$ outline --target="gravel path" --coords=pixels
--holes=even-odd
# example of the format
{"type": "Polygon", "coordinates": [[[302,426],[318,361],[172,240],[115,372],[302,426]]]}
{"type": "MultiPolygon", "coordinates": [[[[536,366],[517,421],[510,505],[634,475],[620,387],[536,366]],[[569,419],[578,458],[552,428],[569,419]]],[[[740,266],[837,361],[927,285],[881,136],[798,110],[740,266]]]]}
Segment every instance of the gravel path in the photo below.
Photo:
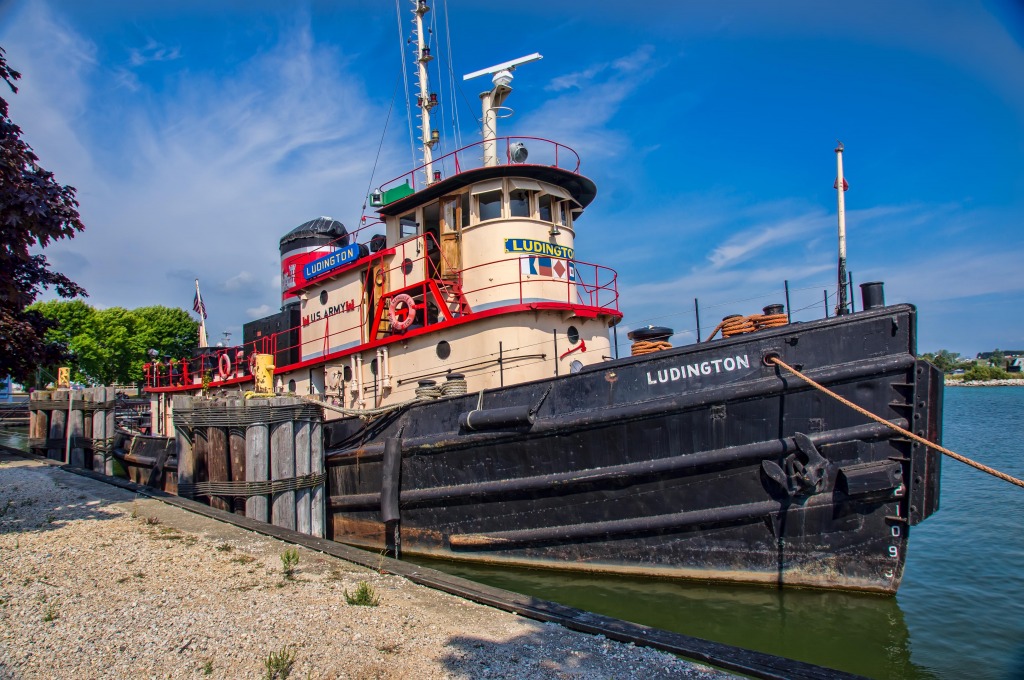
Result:
{"type": "Polygon", "coordinates": [[[33,461],[0,455],[0,678],[265,678],[270,654],[292,657],[291,678],[716,678],[733,677],[653,650],[626,645],[515,616],[298,547],[299,563],[291,580],[283,577],[281,554],[292,546],[149,499],[33,461]],[[346,605],[345,592],[353,593],[364,582],[379,596],[379,607],[346,605]]]}

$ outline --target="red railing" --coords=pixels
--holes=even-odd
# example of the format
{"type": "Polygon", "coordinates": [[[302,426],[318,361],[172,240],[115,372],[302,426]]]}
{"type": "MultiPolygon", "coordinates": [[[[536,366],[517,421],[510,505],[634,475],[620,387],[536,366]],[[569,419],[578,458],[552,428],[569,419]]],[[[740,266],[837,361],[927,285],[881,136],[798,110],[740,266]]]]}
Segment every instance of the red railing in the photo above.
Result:
{"type": "MultiPolygon", "coordinates": [[[[376,303],[375,315],[371,319],[364,299],[353,301],[358,320],[352,323],[343,322],[344,314],[327,315],[323,336],[303,340],[302,324],[280,332],[264,336],[243,345],[223,348],[210,348],[201,356],[144,365],[145,383],[148,388],[197,389],[205,381],[212,388],[243,383],[252,380],[248,360],[253,353],[272,354],[278,368],[331,354],[332,344],[367,343],[377,341],[388,298],[401,292],[414,292],[422,296],[417,311],[425,307],[428,299],[443,307],[436,318],[422,312],[422,326],[453,320],[455,314],[448,308],[445,293],[452,292],[461,303],[486,291],[509,291],[488,296],[501,307],[528,304],[539,301],[582,306],[615,314],[619,314],[617,274],[613,269],[587,262],[551,258],[552,266],[559,264],[567,268],[564,280],[546,277],[528,278],[522,271],[522,257],[509,257],[456,270],[450,266],[433,234],[427,233],[409,239],[361,260],[370,278],[386,257],[392,257],[391,266],[385,270],[389,290],[376,303]],[[503,282],[465,289],[466,279],[486,280],[489,268],[495,270],[503,282]],[[564,294],[556,297],[551,292],[564,289],[564,294]]],[[[365,289],[371,289],[375,282],[368,278],[365,289]]]]}
{"type": "Polygon", "coordinates": [[[618,313],[617,273],[613,269],[599,265],[575,260],[561,260],[557,258],[551,258],[551,262],[562,263],[567,267],[564,281],[551,278],[524,278],[521,265],[522,257],[512,257],[485,263],[461,270],[460,276],[464,281],[466,272],[506,264],[506,273],[510,264],[515,263],[517,277],[503,282],[471,289],[465,287],[462,292],[468,297],[486,290],[514,287],[516,291],[513,299],[519,304],[535,301],[537,296],[530,296],[529,291],[543,287],[543,299],[547,301],[588,306],[612,312],[618,313]],[[552,299],[550,293],[551,289],[562,286],[566,289],[564,298],[552,299]]]}
{"type": "MultiPolygon", "coordinates": [[[[513,164],[511,157],[511,147],[518,142],[523,142],[527,147],[529,155],[527,161],[519,165],[539,165],[547,167],[555,167],[578,174],[580,163],[580,158],[577,152],[570,147],[545,138],[516,136],[518,137],[498,137],[491,140],[483,140],[461,148],[432,160],[431,165],[443,177],[456,175],[466,170],[483,167],[482,147],[488,143],[494,143],[497,149],[503,151],[499,158],[503,158],[506,164],[513,164]],[[465,160],[468,150],[481,147],[480,157],[469,159],[476,162],[466,164],[465,160]],[[453,172],[448,174],[446,164],[450,160],[453,172]]],[[[383,191],[405,180],[415,191],[416,187],[416,175],[425,169],[428,164],[423,164],[407,172],[380,185],[379,189],[383,191]]]]}

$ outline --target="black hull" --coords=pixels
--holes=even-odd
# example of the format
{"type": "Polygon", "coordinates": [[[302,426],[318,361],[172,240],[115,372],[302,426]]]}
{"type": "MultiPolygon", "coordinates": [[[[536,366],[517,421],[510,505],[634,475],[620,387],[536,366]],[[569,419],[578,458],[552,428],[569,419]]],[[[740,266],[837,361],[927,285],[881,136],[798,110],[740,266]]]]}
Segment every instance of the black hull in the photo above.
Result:
{"type": "Polygon", "coordinates": [[[330,502],[328,524],[335,540],[376,550],[388,549],[443,558],[572,570],[895,593],[902,578],[909,528],[938,509],[939,454],[904,439],[763,360],[772,353],[863,408],[939,443],[941,426],[942,375],[915,357],[915,309],[899,305],[601,364],[577,374],[503,388],[480,396],[475,394],[420,404],[365,425],[354,418],[325,424],[330,502]]]}

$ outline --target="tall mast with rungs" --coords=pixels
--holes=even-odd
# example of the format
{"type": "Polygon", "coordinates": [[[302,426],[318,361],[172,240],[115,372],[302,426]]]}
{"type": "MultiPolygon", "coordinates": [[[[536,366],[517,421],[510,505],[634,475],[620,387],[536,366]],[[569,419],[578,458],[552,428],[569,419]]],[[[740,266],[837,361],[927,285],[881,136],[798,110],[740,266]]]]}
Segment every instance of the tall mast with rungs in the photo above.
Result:
{"type": "Polygon", "coordinates": [[[433,148],[439,141],[438,131],[431,129],[430,111],[437,103],[437,95],[430,92],[427,69],[427,65],[433,58],[424,33],[423,18],[430,8],[425,0],[412,0],[414,7],[414,32],[417,42],[417,54],[415,60],[418,72],[418,86],[419,90],[417,98],[421,121],[421,138],[425,178],[428,185],[434,181],[432,164],[433,158],[433,148]]]}

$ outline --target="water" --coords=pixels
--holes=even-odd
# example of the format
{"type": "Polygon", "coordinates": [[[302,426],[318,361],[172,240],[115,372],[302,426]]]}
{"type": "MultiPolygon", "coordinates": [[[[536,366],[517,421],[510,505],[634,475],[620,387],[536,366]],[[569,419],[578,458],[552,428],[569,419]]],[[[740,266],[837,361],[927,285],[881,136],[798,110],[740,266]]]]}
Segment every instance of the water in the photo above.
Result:
{"type": "MultiPolygon", "coordinates": [[[[422,563],[495,586],[648,625],[811,662],[875,678],[970,678],[974,680],[1024,678],[1024,490],[946,458],[942,463],[941,510],[912,531],[904,582],[896,598],[812,591],[779,591],[758,587],[714,586],[613,578],[567,576],[541,571],[470,567],[433,561],[422,563]]],[[[1024,479],[1024,387],[946,389],[943,441],[948,448],[1024,479]]]]}
{"type": "Polygon", "coordinates": [[[28,444],[27,427],[0,426],[0,444],[21,450],[27,450],[28,444]]]}

